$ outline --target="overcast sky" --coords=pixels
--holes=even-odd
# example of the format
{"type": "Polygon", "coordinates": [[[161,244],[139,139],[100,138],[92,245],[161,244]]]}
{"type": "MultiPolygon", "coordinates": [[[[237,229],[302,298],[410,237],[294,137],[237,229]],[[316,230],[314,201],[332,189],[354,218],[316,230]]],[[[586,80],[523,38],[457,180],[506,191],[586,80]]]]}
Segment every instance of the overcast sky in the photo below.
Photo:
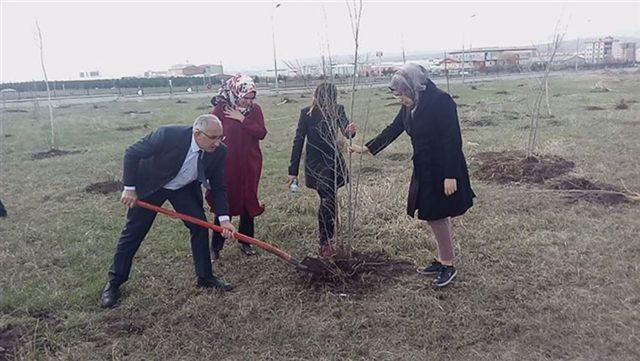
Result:
{"type": "MultiPolygon", "coordinates": [[[[277,59],[291,60],[319,56],[328,43],[332,55],[353,53],[353,39],[346,1],[279,1],[282,5],[276,9],[277,1],[251,2],[171,2],[167,1],[39,2],[1,0],[1,82],[42,79],[35,27],[35,20],[39,22],[44,38],[45,62],[50,79],[76,79],[80,71],[98,70],[105,76],[139,75],[148,70],[164,70],[176,63],[222,63],[227,73],[239,70],[273,68],[273,58],[271,17],[274,16],[277,59]]],[[[484,1],[462,2],[414,2],[364,1],[360,40],[362,52],[381,50],[386,53],[400,53],[403,42],[406,51],[426,51],[462,48],[463,39],[466,46],[490,46],[528,45],[550,41],[556,21],[561,18],[568,39],[613,35],[640,37],[640,0],[624,2],[490,2],[484,1]]]]}

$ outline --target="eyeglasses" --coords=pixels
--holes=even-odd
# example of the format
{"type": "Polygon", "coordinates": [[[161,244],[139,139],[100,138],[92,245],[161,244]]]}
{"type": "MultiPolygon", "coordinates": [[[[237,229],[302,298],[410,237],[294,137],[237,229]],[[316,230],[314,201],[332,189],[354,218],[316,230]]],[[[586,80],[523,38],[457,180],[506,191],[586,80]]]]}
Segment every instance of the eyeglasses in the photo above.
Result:
{"type": "Polygon", "coordinates": [[[213,136],[213,137],[206,134],[205,132],[201,131],[199,132],[209,139],[215,142],[221,142],[225,140],[226,138],[226,136],[213,136]]]}

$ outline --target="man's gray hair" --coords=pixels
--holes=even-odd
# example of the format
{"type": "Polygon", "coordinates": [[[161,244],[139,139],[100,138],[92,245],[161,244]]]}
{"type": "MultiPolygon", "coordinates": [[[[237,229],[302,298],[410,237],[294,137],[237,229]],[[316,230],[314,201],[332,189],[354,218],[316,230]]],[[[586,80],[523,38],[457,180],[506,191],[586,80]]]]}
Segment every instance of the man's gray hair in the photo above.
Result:
{"type": "Polygon", "coordinates": [[[210,114],[204,114],[197,117],[193,124],[193,131],[195,132],[196,130],[203,131],[203,132],[214,125],[222,126],[221,122],[217,116],[210,114]]]}

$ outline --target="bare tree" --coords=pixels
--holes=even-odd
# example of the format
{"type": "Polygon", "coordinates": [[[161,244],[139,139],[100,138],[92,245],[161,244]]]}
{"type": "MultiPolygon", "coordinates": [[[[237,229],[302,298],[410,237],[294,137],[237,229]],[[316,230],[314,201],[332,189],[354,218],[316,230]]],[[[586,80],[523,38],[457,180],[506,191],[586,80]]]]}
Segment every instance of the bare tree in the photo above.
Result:
{"type": "Polygon", "coordinates": [[[47,93],[48,104],[50,125],[51,131],[51,136],[50,143],[51,149],[55,149],[56,147],[55,129],[54,125],[53,110],[51,99],[51,94],[47,74],[44,61],[43,40],[41,29],[37,21],[36,20],[36,25],[38,36],[38,42],[40,53],[40,57],[41,65],[45,82],[47,93]]]}
{"type": "MultiPolygon", "coordinates": [[[[346,0],[347,9],[348,8],[354,42],[354,59],[353,76],[351,94],[350,118],[352,121],[355,107],[355,96],[357,80],[359,42],[360,28],[360,24],[362,17],[362,12],[363,8],[362,4],[362,0],[346,0]]],[[[353,240],[353,222],[355,209],[352,202],[353,192],[353,188],[350,181],[348,184],[348,235],[346,251],[348,256],[350,256],[352,240],[353,240]]],[[[348,167],[349,173],[351,173],[352,167],[352,156],[349,151],[348,158],[348,167]]],[[[349,145],[352,146],[352,137],[349,137],[349,145]]]]}
{"type": "Polygon", "coordinates": [[[560,33],[560,20],[558,20],[554,29],[553,38],[551,45],[550,43],[549,55],[545,63],[545,69],[542,77],[538,82],[538,86],[536,95],[531,112],[531,117],[530,128],[527,147],[527,158],[533,157],[536,149],[539,131],[540,109],[546,94],[548,114],[551,115],[548,98],[548,81],[549,75],[555,56],[564,37],[565,32],[560,33]]]}

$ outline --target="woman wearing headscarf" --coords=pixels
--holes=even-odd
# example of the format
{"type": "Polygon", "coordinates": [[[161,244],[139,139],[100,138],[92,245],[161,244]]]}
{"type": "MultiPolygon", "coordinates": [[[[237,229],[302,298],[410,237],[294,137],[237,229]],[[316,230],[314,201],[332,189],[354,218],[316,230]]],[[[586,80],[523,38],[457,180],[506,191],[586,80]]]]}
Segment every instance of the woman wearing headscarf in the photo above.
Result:
{"type": "Polygon", "coordinates": [[[337,103],[337,90],[335,85],[330,83],[322,83],[316,87],[311,106],[303,108],[300,113],[297,129],[293,142],[290,164],[288,171],[288,181],[289,185],[298,179],[299,166],[306,137],[307,142],[305,157],[305,185],[309,188],[316,190],[320,198],[318,213],[320,255],[324,257],[332,257],[334,253],[331,243],[334,235],[336,212],[336,194],[339,188],[345,185],[348,181],[348,174],[346,164],[341,152],[341,143],[338,137],[338,131],[346,138],[354,137],[357,129],[355,124],[349,122],[343,106],[337,103]]]}
{"type": "MultiPolygon", "coordinates": [[[[262,154],[258,143],[266,137],[267,132],[261,107],[254,101],[256,97],[256,87],[251,77],[238,74],[226,81],[211,102],[214,107],[212,114],[217,116],[223,124],[224,142],[227,147],[227,153],[225,161],[225,184],[229,200],[230,216],[240,216],[238,232],[253,237],[255,232],[253,219],[264,212],[264,207],[258,200],[258,189],[262,166],[262,154]]],[[[218,259],[224,244],[224,238],[214,231],[212,238],[212,259],[218,259]]],[[[256,254],[250,244],[240,242],[240,248],[247,256],[256,254]]],[[[213,211],[215,212],[208,192],[206,198],[213,211]]]]}
{"type": "Polygon", "coordinates": [[[435,287],[445,287],[458,275],[454,265],[454,249],[450,218],[464,214],[472,205],[475,195],[471,188],[466,161],[462,149],[462,140],[456,104],[449,94],[437,88],[435,84],[429,80],[425,69],[418,65],[409,63],[396,72],[392,79],[389,87],[402,107],[392,123],[364,146],[351,146],[353,152],[377,154],[397,138],[402,132],[406,132],[410,137],[413,150],[413,171],[409,189],[407,211],[409,215],[427,221],[435,236],[437,243],[438,257],[428,266],[419,268],[417,272],[427,275],[435,275],[434,283],[435,287]]]}

